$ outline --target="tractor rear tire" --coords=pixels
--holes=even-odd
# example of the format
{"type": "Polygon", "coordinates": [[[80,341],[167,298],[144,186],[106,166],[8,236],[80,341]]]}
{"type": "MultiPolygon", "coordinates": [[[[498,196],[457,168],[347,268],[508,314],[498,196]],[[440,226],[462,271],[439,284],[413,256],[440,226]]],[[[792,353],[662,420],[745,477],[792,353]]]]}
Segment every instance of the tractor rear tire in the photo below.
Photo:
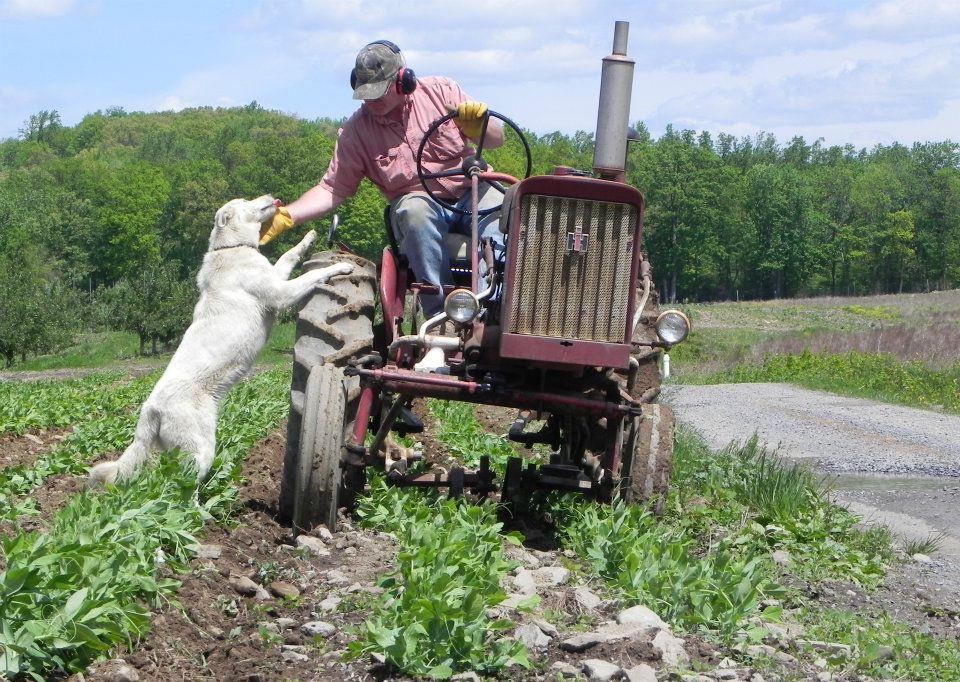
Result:
{"type": "Polygon", "coordinates": [[[643,414],[633,418],[629,424],[623,456],[619,486],[620,497],[630,504],[655,499],[655,510],[658,516],[662,513],[668,491],[673,460],[675,418],[672,410],[664,405],[655,403],[642,405],[643,414]]]}
{"type": "MultiPolygon", "coordinates": [[[[305,271],[347,261],[354,265],[354,272],[347,276],[337,277],[318,287],[298,315],[291,384],[287,442],[278,504],[280,519],[293,522],[297,483],[297,473],[301,460],[301,436],[308,421],[316,419],[316,413],[305,411],[305,396],[308,379],[315,367],[326,364],[343,368],[351,358],[369,354],[374,348],[373,320],[375,307],[376,265],[358,256],[327,251],[315,254],[304,265],[305,271]]],[[[346,421],[352,425],[359,398],[359,380],[351,377],[347,382],[346,421]]],[[[356,480],[355,472],[348,472],[344,480],[356,480]]],[[[309,527],[322,519],[315,518],[301,527],[309,527]]]]}
{"type": "Polygon", "coordinates": [[[295,471],[295,491],[292,523],[295,533],[312,528],[318,521],[324,523],[331,531],[335,530],[340,499],[341,479],[341,458],[345,438],[350,436],[352,422],[347,415],[349,385],[342,369],[330,364],[319,364],[311,372],[305,389],[303,429],[300,434],[299,451],[300,455],[295,471]]]}

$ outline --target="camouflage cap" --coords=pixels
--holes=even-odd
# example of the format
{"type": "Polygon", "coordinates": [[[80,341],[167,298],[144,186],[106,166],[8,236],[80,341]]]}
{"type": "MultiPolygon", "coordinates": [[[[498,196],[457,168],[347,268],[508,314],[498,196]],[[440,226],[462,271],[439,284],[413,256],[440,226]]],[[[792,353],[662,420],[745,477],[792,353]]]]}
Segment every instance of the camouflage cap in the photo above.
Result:
{"type": "Polygon", "coordinates": [[[356,58],[354,99],[369,100],[377,99],[385,94],[390,86],[395,80],[398,72],[404,64],[403,56],[384,43],[370,43],[360,50],[356,58]]]}

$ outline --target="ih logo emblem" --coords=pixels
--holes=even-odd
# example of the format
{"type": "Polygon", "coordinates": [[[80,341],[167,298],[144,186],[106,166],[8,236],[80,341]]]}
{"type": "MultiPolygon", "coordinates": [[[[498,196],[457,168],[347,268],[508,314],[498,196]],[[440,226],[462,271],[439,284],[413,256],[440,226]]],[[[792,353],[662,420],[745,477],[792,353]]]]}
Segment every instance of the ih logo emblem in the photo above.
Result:
{"type": "Polygon", "coordinates": [[[568,232],[567,237],[567,251],[571,253],[583,254],[587,252],[589,243],[589,235],[583,233],[582,228],[579,224],[574,232],[568,232]]]}

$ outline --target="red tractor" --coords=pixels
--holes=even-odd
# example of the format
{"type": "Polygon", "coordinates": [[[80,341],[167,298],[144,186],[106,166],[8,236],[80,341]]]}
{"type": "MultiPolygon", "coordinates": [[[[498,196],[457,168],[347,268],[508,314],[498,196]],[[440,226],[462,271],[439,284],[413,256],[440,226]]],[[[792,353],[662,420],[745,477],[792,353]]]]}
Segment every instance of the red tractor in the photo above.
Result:
{"type": "MultiPolygon", "coordinates": [[[[430,319],[418,319],[418,295],[439,293],[436,287],[416,281],[394,244],[385,248],[379,265],[345,251],[317,253],[304,267],[308,269],[346,260],[355,264],[354,274],[326,283],[299,313],[280,510],[298,531],[322,522],[334,529],[338,510],[365,487],[367,466],[384,470],[388,482],[399,485],[449,488],[449,495],[498,496],[506,511],[517,513],[534,490],[575,491],[595,500],[663,501],[671,470],[674,420],[670,409],[657,403],[666,350],[685,339],[690,323],[679,310],[660,311],[642,244],[644,198],[624,180],[633,62],[626,55],[627,23],[616,22],[613,54],[604,59],[593,176],[561,166],[551,175],[530,176],[530,147],[512,120],[491,111],[518,135],[526,151],[526,174],[522,179],[490,171],[480,144],[458,171],[471,180],[472,234],[468,237],[451,234],[447,242],[455,285],[444,288],[444,311],[430,319]],[[549,463],[537,464],[510,457],[500,480],[485,456],[476,472],[454,467],[445,473],[411,474],[408,453],[384,446],[391,432],[412,433],[424,428],[409,407],[418,396],[517,408],[508,438],[528,446],[541,442],[549,448],[549,463]],[[495,257],[491,243],[478,243],[478,221],[490,210],[499,210],[506,243],[505,257],[495,257]],[[414,364],[430,347],[444,347],[447,365],[433,372],[414,371],[414,364]],[[504,196],[501,207],[477,209],[479,183],[488,183],[504,196]],[[441,324],[453,325],[456,336],[432,334],[441,324]],[[543,421],[539,429],[527,428],[531,420],[543,421]]],[[[453,211],[455,204],[435,196],[421,163],[425,142],[456,114],[435,120],[419,148],[418,169],[425,190],[453,211]]]]}

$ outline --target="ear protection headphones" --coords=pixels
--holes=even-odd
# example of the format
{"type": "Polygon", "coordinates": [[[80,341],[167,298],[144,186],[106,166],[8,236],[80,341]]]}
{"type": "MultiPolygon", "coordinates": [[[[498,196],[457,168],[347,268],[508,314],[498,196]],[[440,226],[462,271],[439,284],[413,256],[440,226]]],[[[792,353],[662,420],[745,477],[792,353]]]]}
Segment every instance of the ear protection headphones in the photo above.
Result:
{"type": "MultiPolygon", "coordinates": [[[[397,92],[401,94],[408,95],[415,91],[417,84],[417,77],[412,69],[401,66],[396,75],[395,87],[397,92]]],[[[377,44],[385,46],[396,54],[400,54],[400,48],[394,43],[388,40],[377,40],[368,44],[370,45],[377,44]]],[[[352,90],[356,90],[356,67],[351,70],[350,77],[350,86],[352,90]]]]}

